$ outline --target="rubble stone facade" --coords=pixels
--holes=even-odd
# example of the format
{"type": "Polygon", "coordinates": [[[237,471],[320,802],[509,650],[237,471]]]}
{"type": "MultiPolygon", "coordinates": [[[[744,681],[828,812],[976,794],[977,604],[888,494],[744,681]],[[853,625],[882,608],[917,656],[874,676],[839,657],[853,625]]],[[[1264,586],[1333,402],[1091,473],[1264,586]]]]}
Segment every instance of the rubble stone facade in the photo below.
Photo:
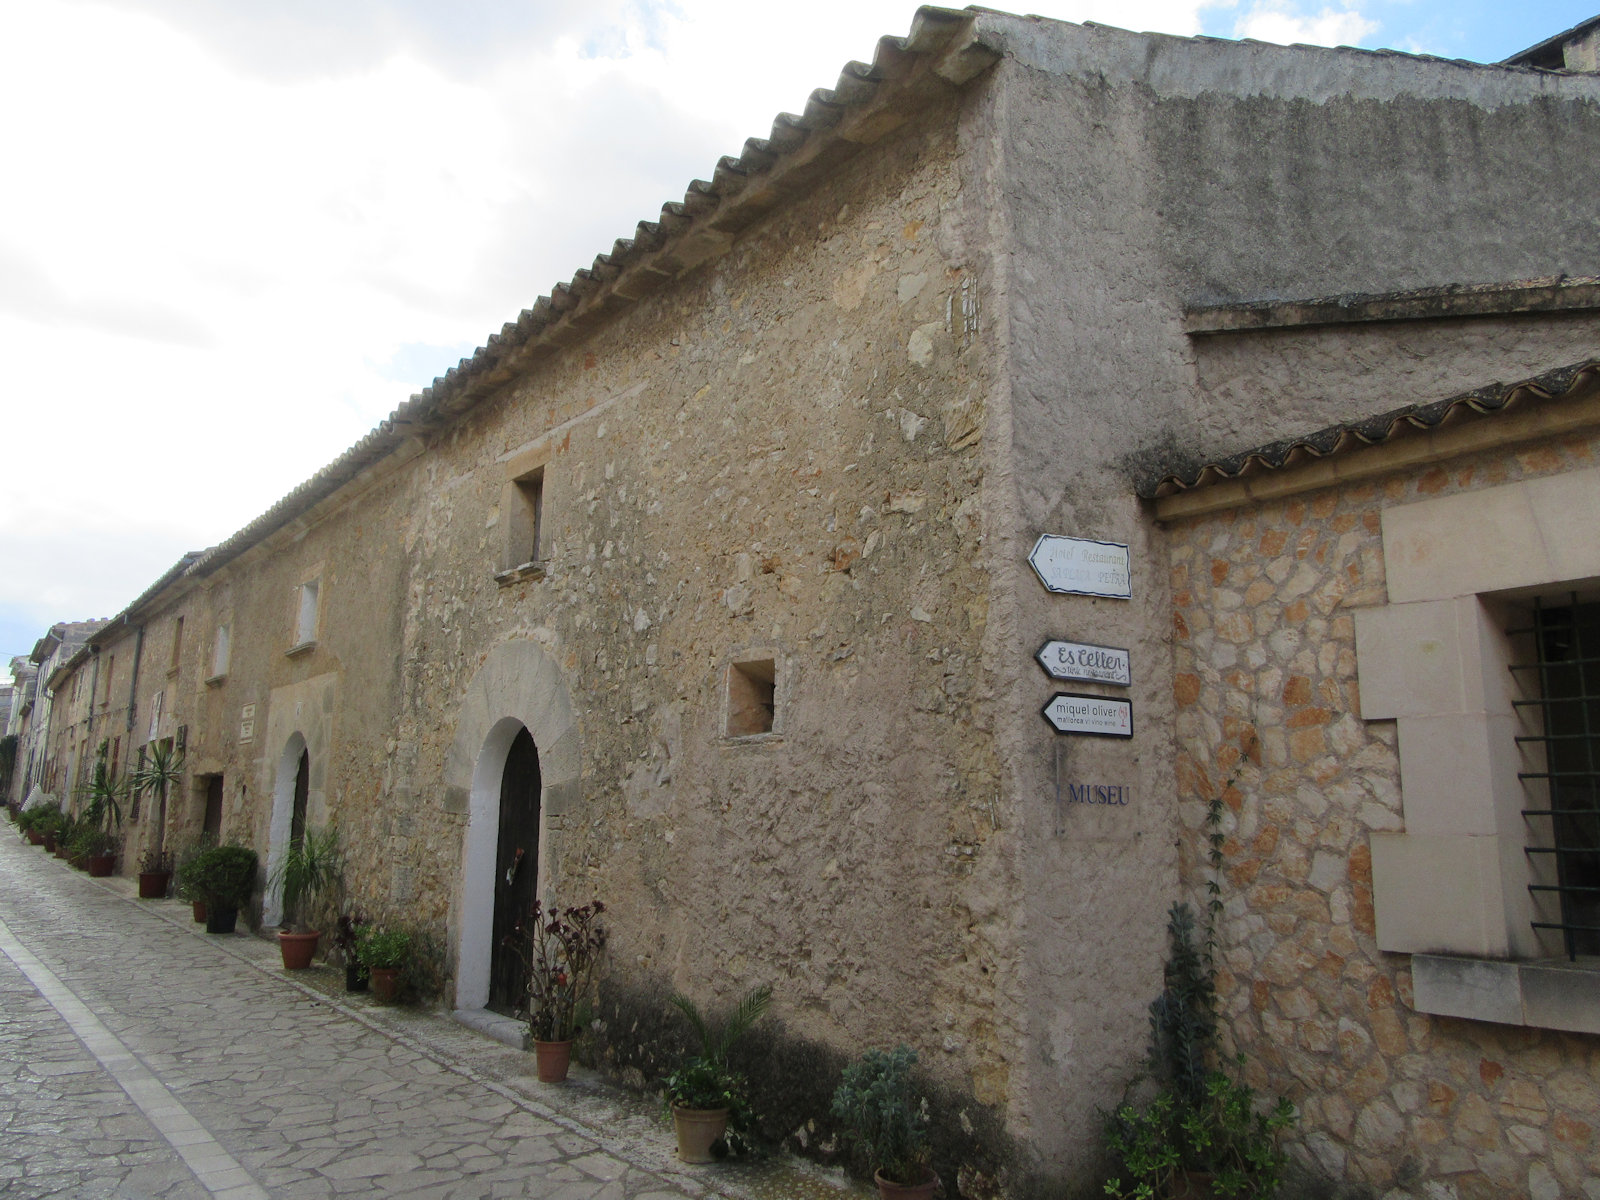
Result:
{"type": "MultiPolygon", "coordinates": [[[[913,31],[604,256],[251,526],[170,572],[57,673],[50,689],[69,711],[58,756],[124,731],[123,766],[154,740],[183,745],[190,778],[162,821],[141,813],[128,849],[178,845],[208,827],[278,860],[299,822],[339,829],[351,902],[422,932],[456,1007],[476,1011],[493,999],[498,880],[531,870],[547,902],[606,901],[612,937],[592,1052],[621,1077],[646,1085],[664,1073],[673,989],[717,1009],[758,983],[777,997],[758,1048],[781,1077],[760,1099],[779,1136],[816,1149],[838,1064],[864,1047],[911,1042],[936,1085],[945,1186],[975,1197],[1093,1186],[1100,1121],[1138,1068],[1162,971],[1166,907],[1200,885],[1205,800],[1230,777],[1223,938],[1228,1032],[1260,1084],[1299,1103],[1302,1167],[1366,1189],[1527,1192],[1593,1185],[1594,1036],[1418,1011],[1407,960],[1458,946],[1397,947],[1376,893],[1385,855],[1434,853],[1405,801],[1396,724],[1361,711],[1357,611],[1392,603],[1382,522],[1408,500],[1573,469],[1592,445],[1572,428],[1274,500],[1281,462],[1237,480],[1209,463],[1269,441],[1593,359],[1600,320],[1593,188],[1541,166],[1585,159],[1600,139],[1600,81],[1581,74],[1137,35],[992,13],[923,11],[913,31]],[[1039,715],[1054,690],[1033,657],[1047,637],[1128,649],[1132,682],[1065,687],[1132,702],[1132,739],[1059,736],[1039,715]],[[1127,545],[1129,599],[1047,593],[1026,561],[1043,533],[1127,545]],[[1116,786],[1125,806],[1072,804],[1080,784],[1116,786]],[[1393,175],[1367,172],[1375,143],[1398,147],[1393,175]],[[527,735],[535,779],[508,769],[527,735]],[[1184,476],[1175,497],[1147,485],[1168,471],[1184,476]]],[[[1561,394],[1551,411],[1579,411],[1588,394],[1561,394]]],[[[281,916],[269,885],[256,919],[281,916]]]]}

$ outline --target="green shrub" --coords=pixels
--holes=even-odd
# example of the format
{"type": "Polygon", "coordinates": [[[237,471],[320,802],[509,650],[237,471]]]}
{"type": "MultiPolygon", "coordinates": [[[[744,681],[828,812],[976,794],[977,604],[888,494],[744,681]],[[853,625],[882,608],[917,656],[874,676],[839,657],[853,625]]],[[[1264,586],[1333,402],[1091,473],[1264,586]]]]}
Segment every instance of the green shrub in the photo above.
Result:
{"type": "Polygon", "coordinates": [[[1124,1103],[1106,1118],[1105,1145],[1132,1183],[1125,1189],[1121,1175],[1106,1182],[1105,1193],[1123,1200],[1154,1200],[1172,1194],[1187,1173],[1210,1173],[1212,1195],[1229,1200],[1255,1200],[1275,1194],[1286,1162],[1278,1137],[1297,1117],[1287,1098],[1269,1107],[1260,1102],[1252,1089],[1209,1064],[1218,1061],[1214,966],[1202,946],[1193,913],[1187,904],[1174,904],[1168,913],[1169,957],[1165,968],[1163,993],[1150,1005],[1151,1045],[1148,1067],[1163,1086],[1144,1106],[1124,1103]]]}
{"type": "Polygon", "coordinates": [[[179,899],[193,903],[197,902],[204,903],[204,899],[192,877],[192,865],[201,855],[217,846],[216,836],[208,832],[201,832],[183,846],[175,855],[174,893],[179,899]]]}
{"type": "Polygon", "coordinates": [[[1211,1195],[1220,1198],[1251,1200],[1274,1196],[1288,1158],[1278,1145],[1278,1135],[1293,1124],[1297,1115],[1288,1100],[1280,1098],[1272,1109],[1262,1109],[1252,1088],[1219,1071],[1208,1072],[1198,1102],[1184,1098],[1173,1088],[1164,1089],[1144,1108],[1125,1104],[1111,1116],[1105,1143],[1129,1174],[1133,1185],[1124,1191],[1120,1177],[1106,1183],[1107,1194],[1127,1200],[1152,1200],[1173,1194],[1185,1172],[1211,1173],[1211,1195]]]}
{"type": "Polygon", "coordinates": [[[914,1087],[911,1072],[918,1058],[910,1047],[901,1044],[888,1053],[872,1049],[847,1068],[832,1100],[831,1113],[841,1123],[846,1137],[858,1147],[875,1170],[892,1183],[915,1185],[925,1180],[931,1161],[927,1104],[914,1087]]]}
{"type": "Polygon", "coordinates": [[[238,845],[222,845],[203,851],[195,856],[188,865],[185,885],[194,898],[202,900],[210,908],[221,910],[243,908],[248,904],[256,885],[258,869],[258,859],[255,851],[238,845]]]}
{"type": "Polygon", "coordinates": [[[403,930],[392,930],[370,925],[358,927],[355,933],[357,958],[369,970],[378,969],[397,969],[405,966],[411,952],[411,935],[403,930]]]}

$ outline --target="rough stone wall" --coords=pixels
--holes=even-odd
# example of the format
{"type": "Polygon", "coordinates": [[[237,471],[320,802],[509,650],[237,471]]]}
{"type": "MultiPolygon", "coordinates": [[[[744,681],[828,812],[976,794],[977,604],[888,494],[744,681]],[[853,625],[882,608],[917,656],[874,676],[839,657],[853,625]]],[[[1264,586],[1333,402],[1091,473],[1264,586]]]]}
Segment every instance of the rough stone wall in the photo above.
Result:
{"type": "MultiPolygon", "coordinates": [[[[411,482],[392,474],[341,502],[305,527],[274,535],[210,577],[195,601],[198,615],[186,622],[186,640],[191,646],[194,716],[190,729],[190,770],[224,775],[223,837],[251,844],[268,863],[273,797],[287,740],[296,734],[328,751],[313,757],[307,821],[313,826],[337,825],[349,853],[346,883],[351,893],[385,915],[411,914],[422,925],[440,920],[444,901],[414,905],[414,895],[389,893],[396,863],[370,831],[385,818],[380,798],[398,710],[399,641],[396,630],[407,568],[399,530],[414,499],[411,482]],[[297,647],[298,588],[312,578],[318,584],[318,621],[311,645],[297,647]],[[226,623],[230,631],[229,667],[220,679],[210,679],[216,626],[226,623]],[[336,680],[330,689],[315,681],[336,680]]],[[[204,811],[196,804],[188,812],[193,826],[204,811]]]]}
{"type": "MultiPolygon", "coordinates": [[[[1007,1014],[995,1005],[995,978],[1016,973],[1004,915],[1010,886],[993,847],[1000,773],[989,742],[980,649],[989,615],[985,499],[992,345],[980,318],[985,262],[970,246],[983,210],[960,167],[955,99],[738,237],[729,253],[541,360],[450,428],[427,432],[424,453],[209,574],[195,602],[192,763],[228,780],[225,829],[267,853],[273,800],[294,734],[327,747],[312,760],[310,823],[337,823],[349,854],[348,891],[372,915],[410,920],[443,941],[458,933],[465,814],[441,775],[469,683],[495,648],[529,638],[560,666],[578,718],[582,763],[578,802],[546,820],[542,867],[546,898],[565,904],[600,897],[610,906],[609,987],[638,1007],[679,988],[716,1010],[758,982],[775,987],[774,1039],[819,1049],[816,1070],[864,1046],[912,1042],[972,1127],[1006,1099],[1007,1014]],[[543,480],[542,573],[501,581],[506,463],[533,444],[550,447],[543,480]],[[768,737],[724,737],[724,689],[730,662],[776,660],[778,724],[768,737]],[[292,652],[296,587],[315,575],[322,609],[315,645],[292,652]],[[227,676],[202,683],[217,624],[232,629],[227,676]]],[[[602,1037],[624,1058],[638,1032],[615,1021],[602,1037]]]]}
{"type": "MultiPolygon", "coordinates": [[[[841,177],[744,235],[728,256],[527,374],[436,446],[405,534],[414,562],[401,637],[406,665],[395,797],[410,789],[418,846],[459,846],[461,817],[441,810],[434,782],[456,725],[452,707],[491,648],[509,638],[532,637],[560,664],[580,717],[583,801],[552,833],[546,882],[563,903],[602,897],[611,907],[613,972],[624,979],[666,982],[717,1007],[759,981],[774,984],[779,1019],[798,1036],[849,1047],[909,1040],[930,1052],[936,1071],[966,1078],[1000,1054],[986,985],[995,953],[967,934],[974,867],[990,834],[997,767],[985,742],[976,648],[987,618],[988,580],[982,568],[985,351],[981,332],[963,318],[983,283],[968,246],[951,108],[852,164],[841,177]],[[556,443],[543,477],[546,575],[502,586],[494,582],[503,458],[552,431],[556,443]],[[778,733],[747,741],[722,736],[724,680],[731,661],[772,657],[777,663],[778,733]]],[[[429,907],[454,894],[453,860],[424,853],[429,907]]]]}
{"type": "Polygon", "coordinates": [[[1384,1194],[1469,1197],[1593,1195],[1600,1191],[1600,1038],[1430,1016],[1411,1010],[1409,958],[1376,949],[1369,834],[1403,828],[1394,722],[1361,720],[1352,609],[1386,599],[1379,514],[1386,506],[1594,464],[1600,439],[1590,435],[1525,450],[1463,458],[1401,475],[1175,523],[1170,527],[1179,773],[1186,887],[1201,906],[1206,803],[1227,782],[1219,987],[1230,1044],[1248,1056],[1247,1080],[1270,1092],[1286,1091],[1302,1112],[1294,1139],[1301,1157],[1317,1171],[1384,1194]]]}

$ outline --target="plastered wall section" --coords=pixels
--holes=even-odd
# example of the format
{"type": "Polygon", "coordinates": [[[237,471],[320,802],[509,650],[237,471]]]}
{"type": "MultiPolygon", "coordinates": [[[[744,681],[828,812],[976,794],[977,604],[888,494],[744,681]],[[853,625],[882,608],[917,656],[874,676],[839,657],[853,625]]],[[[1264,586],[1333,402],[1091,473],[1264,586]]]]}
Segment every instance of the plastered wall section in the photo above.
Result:
{"type": "MultiPolygon", "coordinates": [[[[1255,342],[1204,376],[1204,350],[1182,332],[1188,305],[1399,289],[1600,268],[1587,232],[1593,200],[1576,181],[1535,197],[1505,172],[1512,161],[1541,172],[1553,145],[1592,145],[1599,130],[1593,80],[1553,86],[1532,76],[1304,48],[1218,46],[1113,30],[991,18],[1005,57],[987,94],[994,135],[986,168],[1004,192],[997,235],[1009,249],[995,302],[1004,308],[1012,473],[993,508],[1005,539],[997,568],[1006,603],[992,648],[1003,715],[996,737],[1016,805],[1028,1026],[1023,1092],[1058,1163],[1082,1162],[1096,1141],[1089,1097],[1119,1094],[1147,1044],[1146,1004],[1159,991],[1165,908],[1178,892],[1169,796],[1175,791],[1166,551],[1133,498],[1134,482],[1191,457],[1231,453],[1282,436],[1449,394],[1455,383],[1440,336],[1412,338],[1429,361],[1413,380],[1391,329],[1361,341],[1366,376],[1349,387],[1324,387],[1313,358],[1339,359],[1331,337],[1288,369],[1255,342]],[[1032,659],[1045,639],[1063,637],[1131,650],[1135,736],[1131,743],[1057,738],[1037,715],[1053,690],[1032,659]],[[1118,602],[1050,595],[1025,563],[1032,541],[1045,532],[1124,542],[1131,546],[1134,598],[1118,602]],[[1081,781],[1132,784],[1135,801],[1113,819],[1058,804],[1062,774],[1081,781]],[[1374,152],[1394,167],[1375,177],[1374,152]],[[1502,219],[1517,227],[1515,238],[1499,237],[1502,219]],[[1280,385],[1303,362],[1311,372],[1280,385]]],[[[1550,365],[1509,331],[1484,331],[1467,353],[1496,369],[1515,352],[1550,365]]]]}
{"type": "Polygon", "coordinates": [[[1291,1096],[1302,1116],[1292,1138],[1296,1155],[1322,1173],[1405,1195],[1546,1196],[1590,1194],[1600,1185],[1600,1038],[1510,1023],[1442,1017],[1419,1011],[1410,954],[1388,952],[1387,922],[1477,937],[1489,926],[1508,936],[1510,916],[1478,891],[1507,867],[1494,847],[1506,828],[1492,797],[1505,771],[1483,760],[1477,731],[1462,745],[1425,727],[1418,742],[1405,715],[1421,704],[1464,727],[1500,719],[1485,695],[1497,669],[1484,647],[1500,636],[1468,594],[1464,564],[1487,564],[1499,506],[1592,488],[1597,442],[1586,435],[1525,450],[1463,458],[1398,476],[1173,524],[1170,528],[1180,793],[1186,886],[1201,904],[1206,804],[1222,790],[1225,833],[1220,988],[1229,1042],[1247,1056],[1246,1075],[1255,1085],[1291,1096]],[[1404,838],[1446,853],[1448,871],[1412,862],[1418,885],[1374,903],[1374,879],[1385,850],[1404,838]],[[1371,638],[1374,620],[1403,652],[1390,661],[1371,638]],[[1412,775],[1440,770],[1432,786],[1412,775]],[[1490,847],[1481,863],[1470,842],[1490,847]]]}

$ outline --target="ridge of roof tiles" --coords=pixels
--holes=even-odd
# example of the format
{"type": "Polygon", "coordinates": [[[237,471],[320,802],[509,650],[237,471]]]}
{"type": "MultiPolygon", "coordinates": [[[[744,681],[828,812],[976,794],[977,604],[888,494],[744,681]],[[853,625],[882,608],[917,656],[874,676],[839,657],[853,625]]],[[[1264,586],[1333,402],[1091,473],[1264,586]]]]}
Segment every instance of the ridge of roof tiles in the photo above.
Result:
{"type": "MultiPolygon", "coordinates": [[[[747,138],[739,155],[719,158],[710,180],[692,179],[682,200],[663,203],[658,219],[639,221],[632,237],[616,239],[610,251],[603,253],[491,335],[483,346],[392,411],[377,427],[246,526],[206,552],[187,569],[194,574],[210,573],[342,488],[405,443],[413,431],[458,415],[500,381],[499,375],[549,329],[574,315],[586,299],[608,287],[632,267],[650,271],[649,256],[665,254],[704,228],[756,180],[855,113],[867,110],[886,84],[907,78],[920,60],[951,54],[980,11],[920,6],[905,37],[881,36],[870,64],[847,62],[834,88],[813,90],[801,114],[779,113],[767,138],[747,138]]],[[[965,77],[969,79],[998,58],[998,53],[976,45],[966,48],[977,59],[965,77]]],[[[703,259],[695,259],[674,271],[666,262],[654,282],[663,282],[703,259]]]]}
{"type": "MultiPolygon", "coordinates": [[[[951,58],[964,31],[971,37],[958,86],[1001,56],[985,44],[977,20],[988,15],[1027,20],[991,7],[975,5],[962,9],[919,6],[906,37],[880,37],[871,63],[847,62],[833,88],[813,90],[801,114],[779,113],[766,138],[748,138],[738,156],[722,156],[708,180],[692,179],[681,201],[664,202],[657,219],[639,221],[632,237],[615,239],[612,247],[504,325],[479,348],[393,410],[378,426],[251,522],[201,556],[186,572],[203,575],[218,569],[268,535],[306,513],[404,445],[414,430],[425,429],[460,414],[508,374],[512,364],[549,329],[581,313],[584,301],[604,291],[630,269],[646,268],[649,255],[667,255],[701,229],[712,229],[713,219],[760,178],[853,114],[868,110],[885,85],[910,76],[917,59],[951,58]]],[[[1370,56],[1399,57],[1484,69],[1552,72],[1508,63],[1491,64],[1383,49],[1297,45],[1289,48],[1370,56]]],[[[1149,33],[1140,35],[1182,41],[1239,43],[1234,39],[1149,33]]],[[[695,259],[680,268],[657,271],[660,283],[704,259],[695,259]]],[[[1129,33],[1115,26],[1085,22],[1086,27],[1129,33]]],[[[1286,47],[1262,42],[1253,44],[1280,50],[1286,47]]]]}
{"type": "Polygon", "coordinates": [[[1358,420],[1336,424],[1309,434],[1280,440],[1243,452],[1148,478],[1137,486],[1138,494],[1145,499],[1158,499],[1233,479],[1285,469],[1313,459],[1333,457],[1388,442],[1412,432],[1430,430],[1467,416],[1488,417],[1533,403],[1566,397],[1587,385],[1600,383],[1600,359],[1589,359],[1510,384],[1493,384],[1431,403],[1410,405],[1358,420]]]}

